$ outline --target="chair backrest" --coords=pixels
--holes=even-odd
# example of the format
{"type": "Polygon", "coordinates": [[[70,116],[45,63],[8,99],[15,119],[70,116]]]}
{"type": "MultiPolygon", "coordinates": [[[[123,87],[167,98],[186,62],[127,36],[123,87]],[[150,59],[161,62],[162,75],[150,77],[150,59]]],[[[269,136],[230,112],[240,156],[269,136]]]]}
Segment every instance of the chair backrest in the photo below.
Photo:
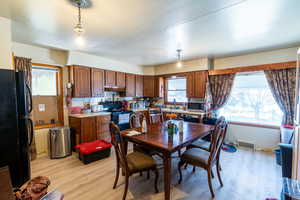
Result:
{"type": "Polygon", "coordinates": [[[117,161],[124,170],[128,171],[128,166],[127,161],[124,144],[122,137],[120,133],[120,129],[119,128],[114,122],[110,122],[110,128],[111,138],[111,142],[113,145],[115,150],[117,161]]]}
{"type": "Polygon", "coordinates": [[[162,123],[164,120],[163,114],[161,109],[160,107],[156,107],[154,108],[148,108],[149,117],[150,121],[151,124],[158,123],[162,123]]]}
{"type": "Polygon", "coordinates": [[[130,117],[130,127],[133,128],[138,128],[142,126],[142,123],[145,118],[145,115],[141,113],[137,114],[136,113],[132,113],[130,117]]]}
{"type": "Polygon", "coordinates": [[[212,135],[211,143],[210,152],[209,162],[212,163],[216,161],[220,153],[222,145],[224,141],[226,135],[228,124],[224,117],[220,117],[217,121],[216,123],[216,127],[213,134],[212,135]]]}

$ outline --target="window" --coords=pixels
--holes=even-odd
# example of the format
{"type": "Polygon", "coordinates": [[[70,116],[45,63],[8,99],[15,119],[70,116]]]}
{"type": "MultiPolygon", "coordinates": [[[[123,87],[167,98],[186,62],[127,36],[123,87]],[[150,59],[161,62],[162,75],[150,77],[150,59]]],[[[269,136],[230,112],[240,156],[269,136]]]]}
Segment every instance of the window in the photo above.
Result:
{"type": "Polygon", "coordinates": [[[40,64],[33,64],[32,71],[32,89],[33,111],[32,113],[35,126],[35,129],[49,128],[55,126],[63,126],[63,112],[62,79],[62,67],[40,64]]]}
{"type": "Polygon", "coordinates": [[[180,77],[176,78],[168,78],[167,81],[167,102],[174,102],[174,100],[177,102],[187,102],[186,91],[186,78],[180,77]]]}
{"type": "Polygon", "coordinates": [[[43,68],[35,66],[34,66],[32,70],[32,95],[37,96],[37,95],[42,96],[56,96],[57,94],[57,71],[56,69],[48,68],[43,68]]]}
{"type": "Polygon", "coordinates": [[[230,121],[250,123],[256,124],[269,125],[280,125],[281,123],[283,114],[275,101],[273,97],[265,76],[263,72],[256,72],[245,74],[241,73],[236,75],[233,86],[231,95],[227,103],[224,107],[220,109],[220,114],[226,117],[230,121]]]}

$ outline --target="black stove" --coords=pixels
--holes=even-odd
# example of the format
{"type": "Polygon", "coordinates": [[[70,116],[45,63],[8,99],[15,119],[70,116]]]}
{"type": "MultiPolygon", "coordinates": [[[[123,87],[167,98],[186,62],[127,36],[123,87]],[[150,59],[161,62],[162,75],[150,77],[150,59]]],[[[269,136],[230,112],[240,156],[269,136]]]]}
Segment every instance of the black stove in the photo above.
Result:
{"type": "Polygon", "coordinates": [[[104,109],[105,109],[109,112],[111,112],[111,121],[112,121],[117,125],[119,126],[120,130],[130,129],[130,124],[129,122],[132,111],[126,111],[122,108],[122,104],[123,105],[121,101],[115,101],[113,102],[105,102],[102,104],[104,109]]]}

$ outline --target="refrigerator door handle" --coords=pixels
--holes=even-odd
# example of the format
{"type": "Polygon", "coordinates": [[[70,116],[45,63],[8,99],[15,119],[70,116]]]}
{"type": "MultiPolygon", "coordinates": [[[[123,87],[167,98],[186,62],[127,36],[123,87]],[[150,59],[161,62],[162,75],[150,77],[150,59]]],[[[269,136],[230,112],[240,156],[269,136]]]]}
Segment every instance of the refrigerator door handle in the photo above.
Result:
{"type": "Polygon", "coordinates": [[[27,102],[28,100],[27,104],[28,108],[27,106],[28,111],[27,111],[29,115],[32,111],[33,109],[32,101],[33,103],[32,98],[32,93],[30,88],[28,84],[26,83],[25,83],[28,94],[25,96],[28,96],[27,102]]]}
{"type": "Polygon", "coordinates": [[[28,133],[29,140],[28,145],[31,146],[33,140],[34,134],[34,129],[33,131],[34,127],[33,122],[31,118],[27,117],[25,118],[28,122],[29,120],[28,128],[29,132],[28,133]]]}

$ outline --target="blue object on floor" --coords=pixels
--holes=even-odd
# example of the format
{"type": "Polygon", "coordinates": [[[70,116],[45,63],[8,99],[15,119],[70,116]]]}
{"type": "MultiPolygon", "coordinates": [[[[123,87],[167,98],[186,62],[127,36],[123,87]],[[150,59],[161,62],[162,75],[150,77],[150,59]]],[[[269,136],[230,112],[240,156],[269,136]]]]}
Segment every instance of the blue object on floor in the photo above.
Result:
{"type": "Polygon", "coordinates": [[[237,148],[233,145],[227,144],[223,144],[222,149],[223,151],[233,153],[237,151],[237,148]]]}

